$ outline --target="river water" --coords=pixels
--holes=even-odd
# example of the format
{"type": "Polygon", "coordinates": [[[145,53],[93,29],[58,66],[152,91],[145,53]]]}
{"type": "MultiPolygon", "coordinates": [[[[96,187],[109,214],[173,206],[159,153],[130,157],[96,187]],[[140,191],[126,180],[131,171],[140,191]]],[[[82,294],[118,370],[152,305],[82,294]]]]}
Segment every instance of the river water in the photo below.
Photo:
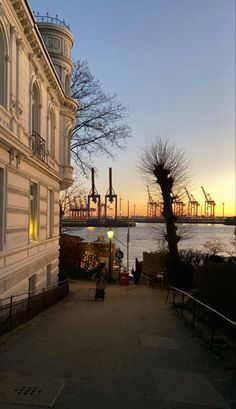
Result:
{"type": "MultiPolygon", "coordinates": [[[[208,241],[221,241],[232,254],[236,249],[232,243],[236,238],[234,234],[235,230],[235,226],[229,226],[218,224],[184,224],[182,225],[178,225],[178,230],[183,237],[183,238],[179,243],[179,249],[185,248],[190,248],[194,250],[207,251],[203,244],[208,241]]],[[[155,251],[158,247],[158,241],[163,236],[164,228],[165,228],[164,224],[144,223],[136,223],[136,227],[130,227],[129,232],[129,263],[130,269],[135,266],[135,258],[142,262],[143,256],[143,252],[155,251]]],[[[107,239],[107,228],[101,227],[77,227],[65,230],[67,234],[78,235],[86,241],[93,241],[97,240],[98,236],[103,236],[106,241],[107,239]]],[[[124,265],[127,266],[127,238],[128,228],[120,227],[115,227],[111,229],[114,231],[114,236],[113,240],[118,248],[122,250],[124,254],[124,265]]]]}

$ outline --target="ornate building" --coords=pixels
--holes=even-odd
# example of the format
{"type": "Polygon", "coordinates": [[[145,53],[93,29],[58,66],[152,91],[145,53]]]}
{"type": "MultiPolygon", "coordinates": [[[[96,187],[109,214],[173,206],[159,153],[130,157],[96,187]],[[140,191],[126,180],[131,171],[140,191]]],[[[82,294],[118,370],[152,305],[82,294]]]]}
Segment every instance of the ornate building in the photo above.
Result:
{"type": "Polygon", "coordinates": [[[26,0],[0,0],[0,299],[46,286],[58,282],[59,228],[59,193],[73,183],[73,169],[70,162],[70,136],[78,107],[76,101],[70,98],[70,76],[72,68],[70,53],[73,42],[73,37],[68,27],[57,19],[44,19],[34,16],[26,0]]]}

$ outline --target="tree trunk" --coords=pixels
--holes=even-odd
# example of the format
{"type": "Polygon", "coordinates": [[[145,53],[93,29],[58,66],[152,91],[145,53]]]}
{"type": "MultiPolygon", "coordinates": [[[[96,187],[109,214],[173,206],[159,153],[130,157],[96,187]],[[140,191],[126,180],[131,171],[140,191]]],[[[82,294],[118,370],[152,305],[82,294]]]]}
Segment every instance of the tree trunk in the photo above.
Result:
{"type": "Polygon", "coordinates": [[[165,219],[167,234],[166,239],[168,243],[169,255],[167,269],[168,276],[172,284],[176,285],[177,279],[177,275],[179,263],[178,241],[177,232],[176,234],[175,216],[172,209],[172,198],[170,193],[167,188],[162,191],[164,207],[163,215],[165,219]]]}

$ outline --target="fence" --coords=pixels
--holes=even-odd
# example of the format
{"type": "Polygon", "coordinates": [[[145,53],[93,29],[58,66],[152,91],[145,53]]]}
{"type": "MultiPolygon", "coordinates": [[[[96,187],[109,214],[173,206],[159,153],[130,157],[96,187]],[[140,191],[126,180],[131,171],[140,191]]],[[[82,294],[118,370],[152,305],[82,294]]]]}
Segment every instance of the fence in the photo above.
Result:
{"type": "Polygon", "coordinates": [[[63,281],[56,284],[51,285],[45,288],[27,292],[9,297],[5,299],[1,300],[0,313],[0,335],[8,332],[17,327],[23,323],[31,319],[43,311],[50,307],[63,298],[68,294],[69,290],[69,279],[63,281]]]}
{"type": "MultiPolygon", "coordinates": [[[[202,327],[207,328],[209,337],[210,349],[213,350],[214,345],[217,341],[219,343],[220,338],[224,337],[224,340],[226,336],[228,342],[232,341],[233,345],[233,348],[235,348],[236,336],[236,323],[219,312],[205,304],[188,293],[175,287],[171,287],[167,294],[166,303],[171,289],[173,293],[173,306],[178,309],[179,308],[181,318],[185,318],[190,324],[193,329],[198,325],[198,329],[201,329],[202,333],[202,327]],[[178,302],[176,300],[178,296],[178,302]]],[[[222,338],[221,341],[222,344],[222,338]]]]}

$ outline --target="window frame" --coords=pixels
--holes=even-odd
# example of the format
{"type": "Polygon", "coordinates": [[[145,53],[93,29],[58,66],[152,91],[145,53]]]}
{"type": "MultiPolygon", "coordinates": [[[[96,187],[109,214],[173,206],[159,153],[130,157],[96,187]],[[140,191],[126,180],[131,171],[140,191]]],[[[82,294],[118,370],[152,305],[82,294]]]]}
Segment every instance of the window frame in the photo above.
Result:
{"type": "Polygon", "coordinates": [[[30,191],[29,216],[29,240],[32,241],[38,241],[39,231],[39,187],[38,183],[32,182],[30,182],[30,191]]]}
{"type": "Polygon", "coordinates": [[[0,252],[3,251],[4,251],[5,243],[5,222],[6,216],[5,218],[6,210],[5,204],[6,202],[6,171],[4,167],[0,166],[0,252]]]}
{"type": "Polygon", "coordinates": [[[2,56],[2,60],[0,57],[0,106],[5,107],[3,108],[8,109],[8,90],[9,84],[8,86],[9,72],[8,64],[9,62],[9,46],[6,32],[4,28],[4,25],[0,17],[0,55],[2,56]]]}

